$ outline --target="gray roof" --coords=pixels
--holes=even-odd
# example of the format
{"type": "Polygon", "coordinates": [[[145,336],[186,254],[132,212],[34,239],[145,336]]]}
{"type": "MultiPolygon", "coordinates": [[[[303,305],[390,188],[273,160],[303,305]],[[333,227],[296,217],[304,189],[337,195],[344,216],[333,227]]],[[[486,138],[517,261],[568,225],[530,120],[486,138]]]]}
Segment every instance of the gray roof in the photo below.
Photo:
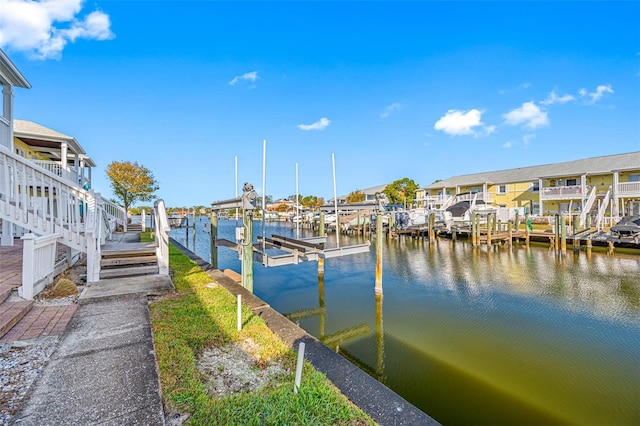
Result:
{"type": "MultiPolygon", "coordinates": [[[[389,185],[387,184],[382,184],[384,185],[380,185],[364,189],[357,189],[353,192],[357,191],[361,192],[366,195],[372,195],[376,193],[381,192],[389,185]]],[[[339,196],[338,199],[342,199],[346,198],[349,194],[339,196]]]]}
{"type": "Polygon", "coordinates": [[[8,57],[2,49],[0,49],[0,84],[4,85],[8,85],[25,88],[31,88],[30,84],[8,57]]]}
{"type": "Polygon", "coordinates": [[[454,188],[458,186],[489,184],[502,184],[522,182],[532,182],[542,178],[588,175],[608,174],[615,171],[632,170],[640,170],[640,151],[634,152],[582,159],[565,162],[519,168],[456,176],[451,177],[424,187],[426,189],[454,188]]]}
{"type": "Polygon", "coordinates": [[[14,119],[14,137],[18,138],[29,145],[35,143],[28,140],[43,141],[58,143],[67,142],[71,151],[78,154],[80,158],[84,159],[87,165],[94,168],[96,165],[92,159],[87,155],[84,149],[75,138],[64,134],[31,121],[14,119]]]}

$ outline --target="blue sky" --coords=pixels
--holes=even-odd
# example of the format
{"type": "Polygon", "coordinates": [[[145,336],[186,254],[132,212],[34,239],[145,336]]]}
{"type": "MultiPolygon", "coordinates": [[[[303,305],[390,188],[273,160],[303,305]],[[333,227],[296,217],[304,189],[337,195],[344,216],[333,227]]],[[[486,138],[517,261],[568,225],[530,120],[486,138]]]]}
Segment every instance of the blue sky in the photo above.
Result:
{"type": "Polygon", "coordinates": [[[295,193],[295,166],[298,162],[300,194],[333,197],[331,153],[335,153],[338,195],[408,177],[423,186],[454,175],[534,165],[640,150],[640,2],[363,2],[328,2],[106,1],[54,0],[35,2],[0,0],[0,46],[34,87],[15,91],[15,115],[75,137],[98,165],[93,178],[95,189],[111,197],[104,169],[112,161],[137,161],[152,170],[161,187],[157,194],[170,206],[205,205],[235,196],[235,157],[239,168],[238,183],[252,182],[261,195],[263,139],[267,140],[267,194],[279,199],[295,193]]]}

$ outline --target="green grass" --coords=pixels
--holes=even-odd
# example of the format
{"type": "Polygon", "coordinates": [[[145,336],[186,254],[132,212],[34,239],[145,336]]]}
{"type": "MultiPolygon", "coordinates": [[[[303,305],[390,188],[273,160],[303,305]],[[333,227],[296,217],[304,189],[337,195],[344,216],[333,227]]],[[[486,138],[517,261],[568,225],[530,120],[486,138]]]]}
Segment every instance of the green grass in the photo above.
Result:
{"type": "MultiPolygon", "coordinates": [[[[297,395],[293,393],[293,388],[296,354],[269,329],[261,318],[252,314],[249,308],[243,307],[244,326],[240,332],[236,327],[236,299],[227,290],[219,286],[211,287],[212,279],[200,268],[177,248],[170,245],[170,265],[177,294],[152,302],[150,309],[164,402],[170,411],[191,413],[189,424],[200,425],[222,424],[227,425],[262,425],[267,424],[308,425],[356,425],[375,424],[369,417],[339,392],[324,375],[305,363],[301,388],[297,395]],[[197,360],[206,348],[223,346],[249,338],[258,344],[256,369],[272,361],[279,361],[287,371],[273,379],[261,390],[237,394],[218,399],[208,395],[206,388],[206,379],[197,367],[197,360]]],[[[151,238],[146,232],[146,237],[141,234],[141,242],[151,238]]]]}

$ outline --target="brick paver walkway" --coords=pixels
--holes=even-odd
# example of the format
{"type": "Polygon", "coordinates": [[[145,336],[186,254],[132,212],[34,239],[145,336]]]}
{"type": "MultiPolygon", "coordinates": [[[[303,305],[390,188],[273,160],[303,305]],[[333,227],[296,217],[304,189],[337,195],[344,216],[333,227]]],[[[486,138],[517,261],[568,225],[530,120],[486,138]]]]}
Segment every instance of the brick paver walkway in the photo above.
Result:
{"type": "Polygon", "coordinates": [[[14,288],[21,286],[22,274],[22,263],[23,241],[15,238],[13,246],[0,246],[0,286],[6,286],[14,288]]]}
{"type": "Polygon", "coordinates": [[[58,335],[62,334],[78,307],[75,303],[71,305],[47,306],[33,306],[31,310],[6,334],[0,338],[0,343],[20,340],[24,340],[53,335],[58,335]]]}

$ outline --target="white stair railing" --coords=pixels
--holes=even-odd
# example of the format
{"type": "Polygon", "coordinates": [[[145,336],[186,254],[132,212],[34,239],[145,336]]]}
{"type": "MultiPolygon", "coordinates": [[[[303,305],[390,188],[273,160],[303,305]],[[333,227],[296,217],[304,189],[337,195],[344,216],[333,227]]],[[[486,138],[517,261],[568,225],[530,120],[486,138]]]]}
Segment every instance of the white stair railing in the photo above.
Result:
{"type": "Polygon", "coordinates": [[[457,196],[455,195],[450,195],[452,196],[448,196],[448,197],[444,203],[440,206],[440,209],[443,210],[447,209],[449,207],[454,204],[454,202],[457,198],[457,196]]]}
{"type": "Polygon", "coordinates": [[[154,203],[154,214],[156,227],[155,228],[155,240],[157,245],[156,254],[158,260],[159,274],[162,275],[169,275],[169,232],[170,228],[164,202],[161,198],[154,203]]]}
{"type": "Polygon", "coordinates": [[[80,251],[86,252],[86,243],[84,232],[87,207],[93,201],[90,193],[52,173],[35,165],[27,159],[13,153],[4,147],[0,147],[0,218],[23,228],[38,235],[60,234],[58,242],[80,251]]]}
{"type": "Polygon", "coordinates": [[[602,202],[599,207],[596,222],[596,228],[600,231],[602,230],[601,227],[604,217],[604,215],[606,211],[609,206],[609,202],[611,197],[612,188],[610,186],[602,202]]]}
{"type": "Polygon", "coordinates": [[[123,226],[124,233],[127,231],[127,216],[126,212],[124,208],[110,201],[103,197],[100,197],[102,207],[106,213],[109,219],[111,219],[119,225],[123,226]]]}
{"type": "Polygon", "coordinates": [[[590,214],[590,211],[596,198],[596,187],[594,186],[591,191],[585,203],[582,207],[582,210],[580,216],[580,227],[583,228],[586,226],[586,219],[588,214],[590,214]]]}

